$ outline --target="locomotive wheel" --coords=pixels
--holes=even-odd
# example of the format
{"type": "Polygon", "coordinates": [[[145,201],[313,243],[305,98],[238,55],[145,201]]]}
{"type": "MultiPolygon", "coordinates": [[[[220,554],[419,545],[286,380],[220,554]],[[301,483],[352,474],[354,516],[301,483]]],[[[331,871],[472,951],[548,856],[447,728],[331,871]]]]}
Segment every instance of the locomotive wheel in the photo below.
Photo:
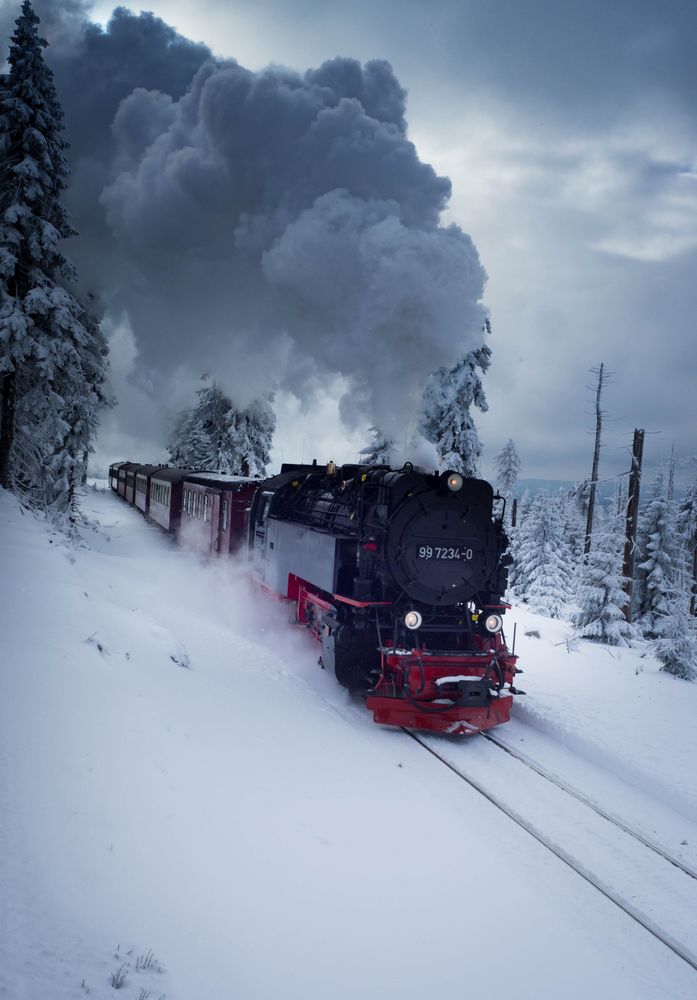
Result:
{"type": "Polygon", "coordinates": [[[352,692],[366,691],[373,686],[373,673],[378,664],[378,654],[372,636],[363,631],[358,631],[345,624],[338,631],[335,638],[335,673],[338,683],[352,692]]]}

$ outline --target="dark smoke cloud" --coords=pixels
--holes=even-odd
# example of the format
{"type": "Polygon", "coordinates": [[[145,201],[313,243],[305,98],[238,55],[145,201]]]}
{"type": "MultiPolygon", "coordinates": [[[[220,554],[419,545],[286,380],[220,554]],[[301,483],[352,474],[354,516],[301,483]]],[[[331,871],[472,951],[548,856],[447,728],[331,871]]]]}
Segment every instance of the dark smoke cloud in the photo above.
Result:
{"type": "MultiPolygon", "coordinates": [[[[128,315],[144,365],[163,371],[212,371],[236,393],[256,394],[272,378],[301,397],[333,373],[349,377],[351,386],[340,403],[347,424],[378,422],[392,433],[403,429],[429,370],[450,362],[482,341],[484,273],[471,240],[457,226],[441,227],[438,221],[450,195],[450,183],[422,162],[407,136],[404,93],[387,62],[337,58],[303,74],[275,67],[254,74],[233,61],[214,61],[205,47],[186,41],[156,17],[116,10],[106,32],[86,20],[86,4],[50,3],[57,47],[50,54],[66,115],[74,167],[70,204],[83,237],[76,257],[85,282],[100,291],[113,315],[128,315]]],[[[40,15],[48,7],[36,0],[40,15]]]]}

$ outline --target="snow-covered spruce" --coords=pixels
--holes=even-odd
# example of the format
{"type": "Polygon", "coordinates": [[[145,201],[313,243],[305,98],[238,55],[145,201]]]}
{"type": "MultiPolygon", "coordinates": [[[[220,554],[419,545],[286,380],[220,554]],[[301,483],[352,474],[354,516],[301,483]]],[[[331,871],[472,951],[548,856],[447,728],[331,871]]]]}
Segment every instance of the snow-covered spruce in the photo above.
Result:
{"type": "Polygon", "coordinates": [[[359,461],[368,465],[391,465],[395,447],[394,441],[385,434],[377,426],[373,426],[368,429],[373,438],[368,445],[359,451],[359,461]]]}
{"type": "Polygon", "coordinates": [[[597,524],[590,551],[585,562],[581,567],[577,598],[581,610],[571,618],[580,636],[613,645],[628,645],[635,631],[624,615],[628,599],[623,587],[627,580],[621,574],[623,545],[622,536],[612,529],[612,521],[609,526],[597,524]]]}
{"type": "Polygon", "coordinates": [[[499,492],[504,496],[508,497],[513,495],[518,480],[521,467],[521,462],[512,439],[510,438],[494,459],[496,484],[499,492]]]}
{"type": "Polygon", "coordinates": [[[570,559],[570,563],[573,568],[575,582],[573,588],[575,592],[577,585],[578,575],[583,559],[583,551],[585,538],[586,520],[579,504],[576,488],[563,494],[561,498],[562,518],[562,531],[564,547],[570,559]]]}
{"type": "Polygon", "coordinates": [[[690,614],[695,615],[697,607],[697,480],[691,486],[678,508],[676,523],[677,533],[684,551],[686,570],[685,576],[687,589],[690,595],[689,608],[690,614]]]}
{"type": "Polygon", "coordinates": [[[519,574],[521,545],[524,539],[525,523],[529,514],[532,502],[527,490],[519,500],[516,527],[509,527],[507,530],[509,537],[508,553],[511,559],[508,575],[508,589],[518,597],[523,598],[524,583],[519,574]]]}
{"type": "Polygon", "coordinates": [[[652,498],[641,518],[639,529],[639,542],[640,560],[637,567],[636,616],[645,637],[658,638],[657,624],[659,619],[669,613],[668,591],[675,585],[680,569],[680,554],[676,536],[674,504],[668,500],[665,478],[661,473],[654,482],[652,498]]]}
{"type": "Polygon", "coordinates": [[[75,234],[59,198],[67,183],[62,117],[50,69],[44,64],[42,50],[48,43],[38,35],[38,20],[29,1],[25,0],[12,40],[9,57],[10,71],[0,101],[0,131],[3,165],[0,183],[0,387],[2,394],[2,415],[0,423],[0,484],[21,494],[30,504],[59,519],[76,506],[76,487],[83,480],[100,409],[109,401],[104,389],[107,347],[96,320],[66,286],[76,278],[74,267],[60,250],[60,241],[75,234]]]}
{"type": "Polygon", "coordinates": [[[663,671],[687,680],[697,680],[697,621],[690,613],[690,592],[685,580],[680,578],[678,586],[670,588],[667,597],[667,612],[656,619],[655,630],[658,636],[653,645],[653,653],[661,663],[663,671]]]}
{"type": "MultiPolygon", "coordinates": [[[[478,476],[482,445],[470,411],[472,404],[484,413],[489,409],[479,371],[486,372],[491,362],[491,349],[486,345],[469,352],[453,369],[440,368],[431,375],[424,390],[424,396],[418,430],[424,438],[435,445],[443,468],[453,470],[470,477],[478,476]]],[[[490,326],[487,319],[485,330],[490,334],[490,326]]]]}
{"type": "Polygon", "coordinates": [[[192,410],[182,412],[175,425],[168,445],[171,463],[181,467],[220,472],[228,475],[263,476],[270,460],[269,451],[275,426],[275,417],[269,398],[257,400],[243,410],[237,410],[230,399],[214,381],[197,390],[197,401],[192,410]]]}
{"type": "Polygon", "coordinates": [[[270,460],[270,448],[276,424],[276,418],[271,405],[271,397],[254,400],[246,409],[236,412],[236,446],[241,476],[264,476],[270,460]]]}
{"type": "Polygon", "coordinates": [[[534,499],[517,533],[512,553],[515,563],[514,577],[516,594],[529,604],[533,610],[553,618],[560,618],[572,597],[573,564],[564,542],[561,501],[559,496],[550,497],[546,492],[541,492],[534,499]]]}

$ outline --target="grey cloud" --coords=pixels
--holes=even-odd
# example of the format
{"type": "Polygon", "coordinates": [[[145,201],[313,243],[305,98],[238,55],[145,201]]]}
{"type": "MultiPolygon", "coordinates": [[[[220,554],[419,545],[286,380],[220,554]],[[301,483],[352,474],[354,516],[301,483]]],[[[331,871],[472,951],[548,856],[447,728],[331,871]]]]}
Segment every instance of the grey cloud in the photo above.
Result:
{"type": "Polygon", "coordinates": [[[492,96],[511,105],[535,127],[547,127],[554,121],[589,128],[618,121],[626,110],[648,94],[674,103],[691,116],[697,79],[694,40],[697,34],[697,6],[684,0],[618,0],[610,5],[604,0],[537,0],[533,3],[516,0],[438,0],[437,4],[414,0],[392,0],[377,5],[373,0],[356,0],[350,5],[333,0],[237,0],[233,10],[226,0],[209,0],[208,8],[218,28],[228,22],[231,26],[230,41],[234,46],[237,28],[252,52],[271,51],[275,59],[305,66],[329,53],[348,52],[366,59],[378,54],[389,59],[410,91],[410,114],[457,116],[457,110],[492,96]],[[269,25],[273,25],[273,43],[266,42],[269,25]]]}

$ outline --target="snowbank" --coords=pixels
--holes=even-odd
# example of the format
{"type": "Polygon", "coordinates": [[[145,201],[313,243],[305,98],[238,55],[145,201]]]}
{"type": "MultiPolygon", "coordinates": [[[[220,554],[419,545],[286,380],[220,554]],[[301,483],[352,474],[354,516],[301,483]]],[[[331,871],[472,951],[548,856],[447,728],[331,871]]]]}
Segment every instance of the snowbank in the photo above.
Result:
{"type": "Polygon", "coordinates": [[[525,675],[519,681],[527,696],[516,701],[514,715],[545,733],[697,822],[697,724],[697,683],[681,680],[661,671],[658,661],[651,655],[649,643],[637,643],[635,648],[608,647],[586,640],[575,640],[572,627],[566,622],[544,618],[517,604],[507,620],[509,638],[512,634],[512,621],[517,623],[516,648],[525,675]]]}
{"type": "MultiPolygon", "coordinates": [[[[229,564],[201,565],[109,492],[88,492],[85,508],[96,520],[83,548],[70,550],[0,490],[2,657],[0,668],[0,994],[9,998],[111,998],[121,976],[122,998],[309,1000],[484,994],[494,1000],[549,997],[686,998],[694,996],[694,975],[403,734],[375,727],[363,707],[316,666],[316,649],[283,622],[283,609],[250,596],[229,564]]],[[[531,639],[522,654],[530,696],[525,711],[582,737],[602,695],[583,686],[590,666],[564,684],[554,678],[560,664],[538,655],[543,645],[531,639]]]]}

